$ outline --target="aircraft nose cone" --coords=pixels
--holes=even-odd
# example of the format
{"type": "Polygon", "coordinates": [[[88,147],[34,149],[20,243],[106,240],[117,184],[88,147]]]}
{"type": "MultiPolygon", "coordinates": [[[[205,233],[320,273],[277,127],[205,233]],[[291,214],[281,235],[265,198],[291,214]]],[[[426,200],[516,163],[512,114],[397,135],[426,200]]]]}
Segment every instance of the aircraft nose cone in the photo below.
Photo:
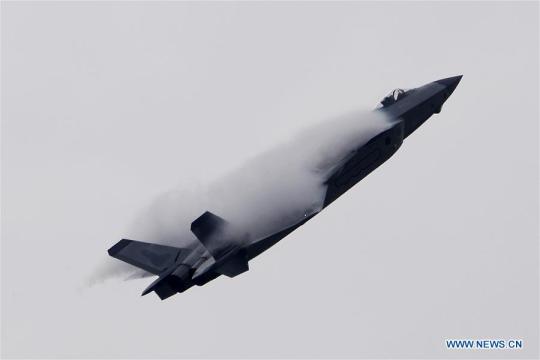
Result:
{"type": "Polygon", "coordinates": [[[456,76],[443,79],[436,81],[438,83],[444,86],[448,89],[449,93],[449,95],[453,92],[459,83],[463,75],[460,75],[456,76]]]}

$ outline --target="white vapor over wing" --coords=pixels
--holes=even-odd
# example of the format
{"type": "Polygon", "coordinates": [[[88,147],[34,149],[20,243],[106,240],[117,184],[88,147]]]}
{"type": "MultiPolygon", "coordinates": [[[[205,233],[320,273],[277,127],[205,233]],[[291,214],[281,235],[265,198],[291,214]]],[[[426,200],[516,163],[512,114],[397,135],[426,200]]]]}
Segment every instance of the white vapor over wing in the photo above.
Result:
{"type": "MultiPolygon", "coordinates": [[[[322,207],[326,190],[325,182],[330,172],[352,151],[391,126],[391,122],[380,111],[357,111],[310,127],[273,149],[252,158],[242,166],[207,186],[191,189],[176,189],[162,194],[147,208],[141,214],[135,222],[130,235],[135,234],[137,240],[181,247],[195,246],[197,240],[190,230],[190,224],[205,211],[211,211],[249,234],[252,241],[296,223],[305,216],[320,211],[322,207]]],[[[104,278],[116,275],[123,269],[134,269],[126,263],[113,268],[100,270],[99,277],[104,278]]]]}

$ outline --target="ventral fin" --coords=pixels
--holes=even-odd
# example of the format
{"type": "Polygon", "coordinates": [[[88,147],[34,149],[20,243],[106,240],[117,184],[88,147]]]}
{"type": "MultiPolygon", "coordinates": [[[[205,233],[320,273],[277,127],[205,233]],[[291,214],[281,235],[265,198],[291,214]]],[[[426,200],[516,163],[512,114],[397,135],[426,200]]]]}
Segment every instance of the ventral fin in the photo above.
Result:
{"type": "Polygon", "coordinates": [[[214,271],[232,278],[240,274],[249,270],[249,266],[245,255],[241,252],[228,259],[222,264],[215,268],[214,271]]]}

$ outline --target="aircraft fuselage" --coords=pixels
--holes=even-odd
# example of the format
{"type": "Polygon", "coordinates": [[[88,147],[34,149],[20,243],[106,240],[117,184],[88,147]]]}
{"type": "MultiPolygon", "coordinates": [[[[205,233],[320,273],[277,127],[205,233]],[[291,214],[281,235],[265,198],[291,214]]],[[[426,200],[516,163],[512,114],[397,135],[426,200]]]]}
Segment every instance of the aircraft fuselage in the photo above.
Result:
{"type": "MultiPolygon", "coordinates": [[[[194,285],[203,285],[221,275],[232,277],[248,270],[248,262],[275,244],[316,215],[319,211],[302,218],[293,225],[277,231],[271,235],[248,243],[241,241],[229,241],[228,237],[237,239],[239,234],[228,234],[227,222],[216,215],[206,212],[192,223],[191,229],[200,241],[194,248],[183,249],[129,240],[122,240],[108,250],[110,255],[159,276],[142,294],[155,291],[162,300],[178,292],[182,292],[194,285]]],[[[383,112],[390,122],[390,126],[350,152],[325,181],[326,191],[322,208],[326,207],[391,157],[401,146],[405,139],[434,114],[441,111],[442,106],[458,85],[461,75],[436,81],[408,91],[396,90],[381,101],[381,106],[374,111],[383,112]]]]}

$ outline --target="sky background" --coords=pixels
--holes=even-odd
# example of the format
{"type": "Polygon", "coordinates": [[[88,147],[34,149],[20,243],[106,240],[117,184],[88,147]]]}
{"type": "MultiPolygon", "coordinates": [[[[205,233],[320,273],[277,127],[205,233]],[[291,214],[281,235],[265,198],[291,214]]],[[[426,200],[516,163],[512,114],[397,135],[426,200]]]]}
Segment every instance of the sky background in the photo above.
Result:
{"type": "Polygon", "coordinates": [[[538,358],[538,330],[538,217],[538,3],[501,2],[217,3],[60,3],[2,2],[2,119],[1,336],[3,357],[256,358],[268,357],[473,358],[538,358]],[[152,279],[113,279],[89,285],[89,279],[107,258],[106,249],[128,234],[139,215],[159,194],[174,188],[191,189],[220,177],[306,126],[354,109],[371,108],[394,87],[414,87],[459,73],[465,76],[442,110],[405,141],[396,155],[307,224],[249,264],[252,270],[233,279],[222,278],[162,302],[155,295],[138,296],[152,279]],[[446,350],[444,340],[453,338],[524,339],[523,350],[446,350]]]}

